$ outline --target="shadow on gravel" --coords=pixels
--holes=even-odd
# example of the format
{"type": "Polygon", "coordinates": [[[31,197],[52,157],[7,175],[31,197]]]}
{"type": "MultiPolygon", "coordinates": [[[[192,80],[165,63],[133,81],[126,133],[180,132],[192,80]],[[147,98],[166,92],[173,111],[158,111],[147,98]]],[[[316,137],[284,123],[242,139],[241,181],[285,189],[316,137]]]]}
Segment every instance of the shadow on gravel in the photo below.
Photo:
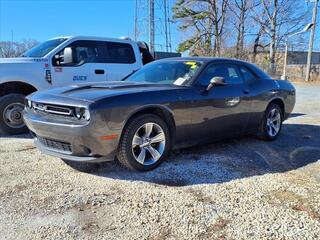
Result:
{"type": "Polygon", "coordinates": [[[276,141],[270,142],[266,142],[258,140],[253,137],[247,137],[239,139],[234,139],[217,143],[185,149],[172,153],[168,160],[158,168],[152,171],[143,173],[130,171],[123,169],[116,164],[112,163],[90,164],[81,165],[77,164],[72,164],[73,168],[103,177],[122,180],[150,182],[156,184],[167,186],[184,186],[198,184],[207,184],[227,182],[236,179],[271,173],[283,172],[302,167],[310,163],[315,162],[320,159],[320,126],[299,124],[284,124],[282,133],[276,141]]]}
{"type": "Polygon", "coordinates": [[[0,139],[3,138],[10,138],[25,139],[31,139],[32,137],[30,133],[21,134],[19,135],[13,135],[1,134],[0,132],[0,139]]]}
{"type": "Polygon", "coordinates": [[[291,113],[289,117],[289,118],[293,118],[303,116],[307,114],[299,113],[291,113]]]}

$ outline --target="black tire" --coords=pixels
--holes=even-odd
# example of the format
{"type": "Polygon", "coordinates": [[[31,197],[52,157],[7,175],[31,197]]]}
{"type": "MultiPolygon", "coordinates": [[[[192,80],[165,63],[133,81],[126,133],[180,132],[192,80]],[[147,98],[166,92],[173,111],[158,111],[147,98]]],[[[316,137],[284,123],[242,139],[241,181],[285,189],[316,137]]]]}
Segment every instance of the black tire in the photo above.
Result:
{"type": "MultiPolygon", "coordinates": [[[[12,104],[16,103],[25,105],[24,104],[25,95],[21,94],[17,94],[13,93],[14,94],[9,94],[4,96],[0,98],[0,132],[11,135],[18,134],[20,134],[28,132],[28,128],[24,124],[19,127],[14,127],[10,126],[7,121],[5,115],[6,108],[11,104],[12,104]]],[[[21,116],[22,118],[22,112],[21,114],[20,112],[21,116]]]]}
{"type": "Polygon", "coordinates": [[[261,122],[258,130],[257,135],[258,138],[266,141],[270,141],[274,140],[278,137],[280,133],[282,128],[283,116],[283,112],[280,106],[276,104],[272,103],[270,104],[269,104],[264,114],[263,118],[261,122]],[[280,113],[280,126],[278,131],[275,135],[271,135],[268,130],[268,126],[267,125],[268,121],[268,117],[270,114],[274,109],[280,113]]]}
{"type": "Polygon", "coordinates": [[[148,171],[154,169],[160,165],[164,161],[168,155],[171,149],[171,143],[170,132],[168,127],[166,123],[159,117],[155,115],[151,114],[143,114],[145,115],[140,115],[130,120],[123,131],[119,144],[117,152],[117,161],[124,167],[131,170],[142,171],[148,171]],[[134,134],[146,123],[154,123],[161,127],[165,136],[165,145],[164,150],[161,156],[155,163],[148,165],[144,165],[137,161],[133,154],[132,146],[134,134]]]}

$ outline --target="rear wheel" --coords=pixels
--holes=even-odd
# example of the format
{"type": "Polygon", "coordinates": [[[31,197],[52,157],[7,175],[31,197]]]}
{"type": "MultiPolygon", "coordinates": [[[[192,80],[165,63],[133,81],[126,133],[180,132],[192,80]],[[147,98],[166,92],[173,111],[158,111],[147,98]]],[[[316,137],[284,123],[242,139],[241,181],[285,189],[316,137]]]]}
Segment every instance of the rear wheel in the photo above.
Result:
{"type": "Polygon", "coordinates": [[[25,96],[22,94],[9,94],[0,98],[0,131],[7,134],[19,134],[27,132],[28,130],[24,123],[22,116],[22,112],[24,108],[24,100],[25,96]]]}
{"type": "Polygon", "coordinates": [[[282,127],[283,115],[282,109],[276,104],[271,103],[265,112],[264,117],[260,125],[259,130],[257,135],[260,139],[267,140],[273,140],[277,138],[280,132],[282,127]]]}
{"type": "Polygon", "coordinates": [[[145,114],[134,118],[128,123],[124,130],[120,140],[117,154],[117,158],[121,165],[131,170],[146,171],[154,169],[164,161],[170,151],[171,143],[169,129],[166,123],[157,116],[152,114],[145,114]]]}

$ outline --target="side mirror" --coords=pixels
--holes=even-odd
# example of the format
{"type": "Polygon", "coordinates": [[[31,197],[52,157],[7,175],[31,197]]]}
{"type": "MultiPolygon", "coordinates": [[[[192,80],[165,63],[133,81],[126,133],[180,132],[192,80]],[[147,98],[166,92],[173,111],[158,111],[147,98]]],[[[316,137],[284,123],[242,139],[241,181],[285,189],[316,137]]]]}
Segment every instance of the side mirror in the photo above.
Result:
{"type": "Polygon", "coordinates": [[[67,47],[64,49],[63,58],[63,62],[61,62],[61,64],[68,65],[68,64],[72,64],[73,62],[73,49],[71,47],[67,47]]]}
{"type": "Polygon", "coordinates": [[[222,77],[215,76],[217,77],[213,77],[210,81],[209,85],[207,86],[206,91],[210,91],[214,86],[225,86],[226,84],[225,79],[222,77]]]}

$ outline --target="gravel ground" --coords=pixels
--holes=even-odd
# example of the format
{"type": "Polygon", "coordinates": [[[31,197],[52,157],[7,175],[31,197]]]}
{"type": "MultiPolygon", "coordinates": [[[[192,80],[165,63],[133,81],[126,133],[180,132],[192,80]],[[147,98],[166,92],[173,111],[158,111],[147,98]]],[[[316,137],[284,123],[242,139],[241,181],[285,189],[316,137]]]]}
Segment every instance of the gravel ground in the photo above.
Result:
{"type": "Polygon", "coordinates": [[[275,142],[263,142],[249,137],[188,149],[173,153],[168,161],[156,170],[146,173],[135,173],[124,170],[112,163],[95,164],[81,172],[70,167],[58,159],[40,154],[34,146],[29,136],[8,137],[0,135],[0,239],[300,239],[320,239],[320,86],[297,85],[298,98],[296,107],[291,118],[285,122],[281,136],[275,142]]]}

